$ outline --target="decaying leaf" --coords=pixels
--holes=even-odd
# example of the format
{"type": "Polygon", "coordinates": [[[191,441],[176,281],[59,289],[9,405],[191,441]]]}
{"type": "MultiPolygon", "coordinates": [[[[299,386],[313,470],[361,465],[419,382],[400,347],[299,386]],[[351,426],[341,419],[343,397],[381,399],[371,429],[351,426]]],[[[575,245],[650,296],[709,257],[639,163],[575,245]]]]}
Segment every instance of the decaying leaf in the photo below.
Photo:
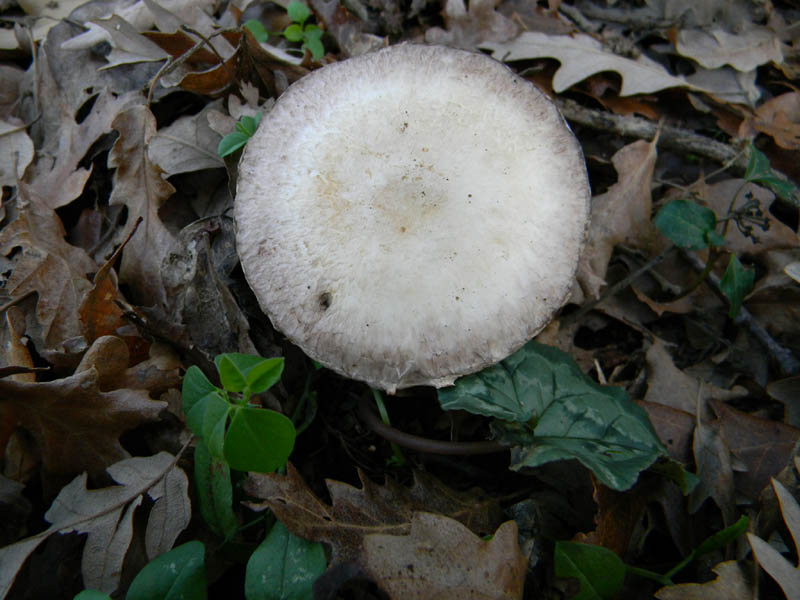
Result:
{"type": "Polygon", "coordinates": [[[612,161],[618,173],[618,181],[605,193],[592,198],[592,218],[588,241],[579,265],[577,278],[586,296],[598,297],[600,288],[604,285],[607,268],[615,245],[622,243],[641,248],[647,248],[654,243],[656,233],[651,221],[651,186],[656,157],[655,140],[650,143],[640,140],[624,147],[614,154],[612,161]]]}
{"type": "Polygon", "coordinates": [[[13,256],[13,269],[5,284],[5,293],[14,299],[37,292],[36,318],[40,326],[40,331],[30,331],[41,354],[51,350],[62,352],[81,350],[85,347],[82,326],[78,318],[77,308],[91,284],[85,275],[95,270],[95,264],[84,251],[67,243],[63,226],[57,214],[45,205],[45,201],[28,190],[26,184],[20,184],[21,209],[16,219],[0,230],[0,254],[9,255],[18,247],[23,250],[13,256]]]}
{"type": "Polygon", "coordinates": [[[158,131],[147,146],[148,157],[151,162],[159,167],[168,177],[176,174],[204,169],[224,167],[224,162],[216,152],[221,137],[208,126],[208,111],[219,110],[221,102],[208,104],[199,114],[180,118],[169,126],[158,131]]]}
{"type": "Polygon", "coordinates": [[[438,44],[470,49],[474,48],[484,42],[504,42],[514,37],[519,32],[519,27],[515,22],[496,11],[495,7],[499,4],[499,0],[470,0],[468,8],[463,0],[447,0],[443,14],[446,26],[446,30],[436,27],[432,27],[425,32],[425,41],[430,44],[438,44]]]}
{"type": "Polygon", "coordinates": [[[29,383],[0,379],[0,403],[8,403],[15,407],[20,426],[30,432],[40,448],[44,465],[51,473],[72,474],[86,470],[95,473],[128,455],[119,442],[119,436],[128,430],[156,418],[166,403],[151,400],[145,390],[119,389],[107,392],[101,391],[98,382],[99,375],[96,369],[91,368],[65,378],[49,382],[29,383]]]}
{"type": "Polygon", "coordinates": [[[517,527],[513,521],[507,521],[497,530],[489,541],[482,540],[459,522],[441,515],[419,512],[413,514],[408,535],[372,534],[365,536],[363,554],[360,561],[367,575],[395,600],[421,600],[433,598],[444,600],[514,600],[522,597],[527,561],[520,551],[517,542],[517,527]]]}
{"type": "Polygon", "coordinates": [[[777,145],[788,150],[800,150],[800,92],[790,92],[778,96],[767,101],[757,108],[751,122],[746,120],[746,124],[758,131],[772,136],[777,145]]]}
{"type": "Polygon", "coordinates": [[[602,43],[589,35],[579,34],[571,36],[553,35],[537,32],[524,32],[509,42],[487,42],[480,44],[481,48],[492,50],[492,57],[506,62],[538,58],[556,58],[561,64],[553,78],[553,91],[559,93],[592,75],[604,71],[616,71],[622,76],[622,85],[619,96],[651,93],[668,88],[677,87],[695,88],[684,79],[670,74],[664,67],[643,55],[635,60],[614,54],[603,47],[602,43]]]}
{"type": "Polygon", "coordinates": [[[696,467],[696,473],[700,480],[689,499],[689,511],[694,514],[708,498],[712,498],[722,512],[724,525],[729,526],[736,521],[737,513],[735,505],[733,470],[728,439],[719,420],[707,423],[698,419],[694,432],[693,449],[696,467]]]}
{"type": "Polygon", "coordinates": [[[716,69],[725,65],[729,65],[742,72],[752,71],[758,66],[771,62],[780,63],[783,59],[780,41],[774,32],[766,27],[751,26],[744,31],[733,33],[717,28],[708,30],[692,29],[683,29],[678,32],[675,46],[679,54],[693,59],[707,69],[716,69]]]}
{"type": "Polygon", "coordinates": [[[166,228],[159,217],[158,210],[175,189],[162,176],[162,170],[151,162],[147,156],[147,147],[156,130],[154,117],[145,106],[141,105],[127,109],[119,114],[111,126],[121,134],[112,149],[108,161],[109,167],[117,169],[114,178],[114,188],[108,204],[124,204],[128,209],[128,220],[122,236],[128,235],[141,216],[143,223],[124,251],[120,271],[120,279],[131,286],[133,300],[147,306],[165,307],[166,298],[161,278],[160,268],[163,259],[173,243],[173,237],[166,228]]]}
{"type": "Polygon", "coordinates": [[[705,584],[690,583],[675,585],[662,588],[655,593],[655,597],[661,600],[752,600],[754,592],[753,587],[752,567],[747,564],[741,564],[734,560],[717,564],[712,570],[718,575],[716,579],[705,584]]]}
{"type": "Polygon", "coordinates": [[[0,134],[3,140],[3,151],[0,155],[0,186],[16,186],[18,180],[22,179],[26,168],[33,158],[34,152],[33,144],[25,131],[22,121],[15,119],[10,120],[0,120],[0,134]]]}
{"type": "Polygon", "coordinates": [[[82,561],[82,574],[85,587],[111,594],[117,589],[122,571],[123,561],[132,540],[134,513],[147,494],[156,503],[150,512],[147,525],[148,552],[161,552],[172,545],[180,532],[187,526],[191,510],[188,495],[188,478],[176,465],[176,458],[164,451],[154,456],[129,458],[107,467],[107,472],[119,485],[98,489],[87,489],[87,476],[84,472],[62,489],[45,515],[45,519],[52,524],[48,529],[0,550],[0,599],[5,597],[24,561],[45,539],[56,532],[65,533],[75,532],[88,534],[82,561]],[[160,528],[153,536],[149,531],[160,528]]]}
{"type": "Polygon", "coordinates": [[[253,505],[254,508],[270,508],[281,521],[296,535],[314,541],[324,541],[332,545],[332,565],[357,560],[362,555],[365,536],[372,534],[409,535],[413,513],[434,509],[468,526],[473,531],[484,534],[493,532],[499,521],[495,502],[481,493],[456,492],[447,488],[429,476],[415,474],[415,484],[411,489],[401,486],[389,478],[383,486],[372,483],[360,471],[361,489],[333,480],[326,481],[333,505],[322,502],[307,486],[295,468],[289,463],[286,476],[275,474],[251,474],[246,485],[248,493],[257,498],[263,499],[263,503],[253,505]]]}

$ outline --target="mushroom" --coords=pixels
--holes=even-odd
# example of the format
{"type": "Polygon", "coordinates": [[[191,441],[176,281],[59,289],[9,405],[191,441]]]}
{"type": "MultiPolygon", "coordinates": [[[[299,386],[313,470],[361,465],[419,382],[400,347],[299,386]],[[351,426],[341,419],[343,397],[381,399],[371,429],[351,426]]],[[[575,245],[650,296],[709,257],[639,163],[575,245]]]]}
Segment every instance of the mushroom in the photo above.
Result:
{"type": "Polygon", "coordinates": [[[590,192],[580,145],[552,102],[534,86],[488,56],[450,48],[404,44],[325,66],[291,85],[264,118],[241,158],[235,206],[238,252],[246,278],[272,324],[311,357],[332,370],[389,392],[418,385],[447,386],[459,377],[503,360],[539,332],[568,298],[587,229],[590,192]]]}

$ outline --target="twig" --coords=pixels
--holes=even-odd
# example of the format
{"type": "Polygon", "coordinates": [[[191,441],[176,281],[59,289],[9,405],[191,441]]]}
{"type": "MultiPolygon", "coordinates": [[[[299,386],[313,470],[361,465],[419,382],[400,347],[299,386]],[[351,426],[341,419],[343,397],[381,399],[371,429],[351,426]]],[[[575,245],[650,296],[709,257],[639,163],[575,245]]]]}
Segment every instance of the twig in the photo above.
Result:
{"type": "Polygon", "coordinates": [[[383,438],[400,446],[424,453],[448,455],[477,455],[501,452],[510,449],[495,441],[471,442],[452,442],[436,440],[413,435],[385,425],[371,409],[368,398],[361,397],[358,404],[358,413],[360,417],[370,429],[383,438]]]}
{"type": "MultiPolygon", "coordinates": [[[[783,375],[788,376],[800,372],[800,363],[794,356],[791,351],[777,342],[743,305],[738,315],[734,320],[735,324],[746,326],[751,333],[768,351],[776,360],[783,375]]],[[[718,296],[727,304],[729,300],[721,291],[719,276],[711,271],[707,279],[718,296]]],[[[682,255],[692,266],[696,271],[702,271],[705,266],[701,260],[690,252],[682,251],[682,255]]]]}

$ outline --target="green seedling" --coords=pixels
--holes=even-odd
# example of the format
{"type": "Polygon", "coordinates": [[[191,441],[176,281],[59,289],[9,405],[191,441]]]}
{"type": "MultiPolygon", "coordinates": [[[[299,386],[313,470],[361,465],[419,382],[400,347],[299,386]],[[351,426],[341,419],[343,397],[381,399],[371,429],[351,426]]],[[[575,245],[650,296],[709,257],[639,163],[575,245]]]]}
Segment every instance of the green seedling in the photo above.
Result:
{"type": "Polygon", "coordinates": [[[218,146],[218,156],[224,157],[229,155],[244,147],[249,140],[254,134],[262,118],[262,113],[260,112],[254,117],[248,116],[244,116],[235,124],[235,131],[223,137],[218,146]]]}
{"type": "Polygon", "coordinates": [[[287,13],[292,22],[280,33],[269,33],[260,21],[253,19],[248,20],[243,24],[253,35],[258,43],[265,43],[271,35],[279,35],[291,42],[302,42],[301,50],[308,49],[314,58],[318,60],[324,56],[324,47],[321,40],[323,31],[318,25],[306,23],[312,13],[306,4],[294,0],[287,6],[287,13]]]}

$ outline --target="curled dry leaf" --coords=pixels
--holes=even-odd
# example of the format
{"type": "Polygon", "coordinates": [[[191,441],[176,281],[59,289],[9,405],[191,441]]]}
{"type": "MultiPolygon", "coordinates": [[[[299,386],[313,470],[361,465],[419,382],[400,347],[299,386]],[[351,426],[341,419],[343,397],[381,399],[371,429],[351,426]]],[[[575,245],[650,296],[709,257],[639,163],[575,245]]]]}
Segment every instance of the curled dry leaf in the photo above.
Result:
{"type": "Polygon", "coordinates": [[[359,561],[363,559],[365,536],[373,534],[405,536],[409,534],[414,513],[432,508],[467,525],[474,531],[484,534],[493,532],[499,520],[495,502],[480,492],[454,492],[431,477],[415,473],[415,485],[409,489],[388,478],[383,486],[372,483],[360,471],[361,489],[333,480],[326,481],[333,505],[322,502],[307,486],[295,468],[289,463],[286,476],[275,474],[251,474],[245,486],[249,494],[264,501],[259,504],[251,504],[253,508],[270,508],[281,521],[296,535],[314,541],[324,541],[332,545],[332,566],[349,561],[359,561]]]}
{"type": "Polygon", "coordinates": [[[365,537],[362,564],[367,575],[395,600],[422,600],[432,598],[443,600],[514,600],[522,597],[527,561],[518,548],[516,523],[508,520],[497,530],[489,541],[482,540],[459,522],[441,515],[418,512],[413,514],[408,535],[369,534],[365,537]]]}
{"type": "Polygon", "coordinates": [[[120,134],[110,153],[108,161],[109,167],[117,169],[114,178],[114,188],[108,204],[124,204],[128,209],[127,224],[121,236],[127,236],[140,218],[144,221],[124,250],[120,270],[120,279],[131,286],[132,300],[147,305],[155,304],[162,308],[167,302],[161,278],[160,268],[163,259],[171,247],[174,239],[160,219],[158,212],[165,200],[175,192],[174,187],[162,178],[163,171],[151,162],[147,155],[147,147],[156,130],[155,119],[146,106],[138,105],[121,112],[111,124],[120,134]]]}
{"type": "Polygon", "coordinates": [[[577,278],[585,294],[591,297],[598,297],[600,288],[604,285],[607,268],[615,245],[622,243],[639,248],[648,248],[654,244],[657,235],[651,221],[651,186],[656,157],[656,140],[650,143],[640,140],[622,148],[613,155],[612,162],[618,174],[618,181],[605,193],[592,198],[592,217],[588,241],[579,264],[577,278]]]}

